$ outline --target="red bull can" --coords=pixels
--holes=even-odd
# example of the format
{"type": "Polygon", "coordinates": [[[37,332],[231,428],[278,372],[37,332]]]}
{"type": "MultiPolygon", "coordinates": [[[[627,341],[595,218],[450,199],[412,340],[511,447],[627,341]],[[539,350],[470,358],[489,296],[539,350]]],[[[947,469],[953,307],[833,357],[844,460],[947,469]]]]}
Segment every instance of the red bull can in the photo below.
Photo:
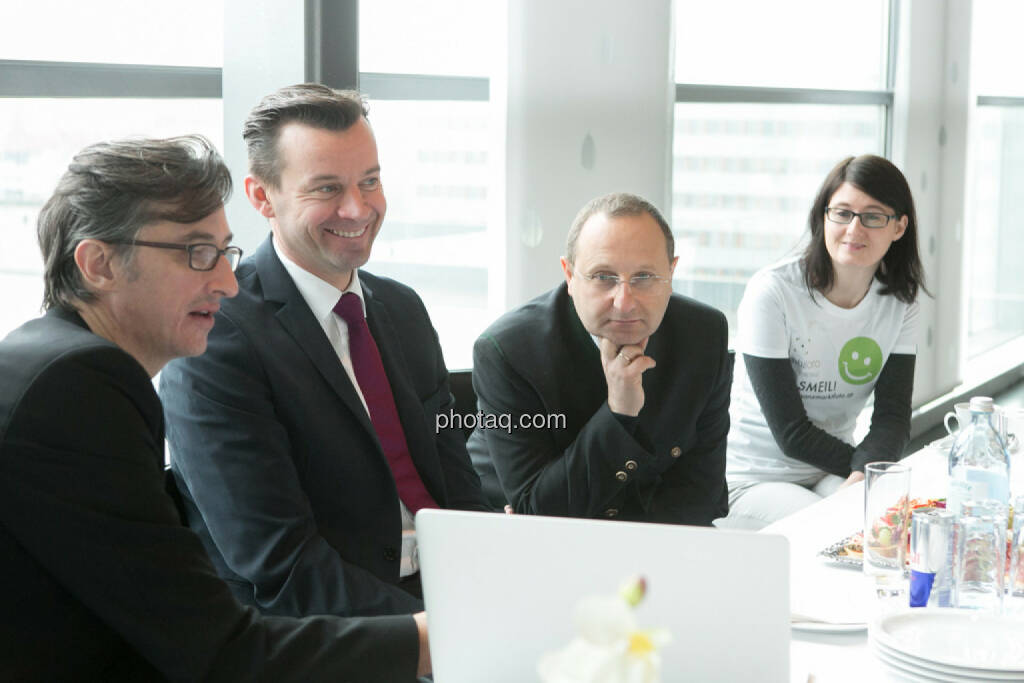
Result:
{"type": "Polygon", "coordinates": [[[952,607],[952,577],[954,542],[954,526],[955,516],[952,511],[938,508],[921,508],[912,512],[911,522],[909,564],[910,570],[909,601],[910,607],[952,607]]]}

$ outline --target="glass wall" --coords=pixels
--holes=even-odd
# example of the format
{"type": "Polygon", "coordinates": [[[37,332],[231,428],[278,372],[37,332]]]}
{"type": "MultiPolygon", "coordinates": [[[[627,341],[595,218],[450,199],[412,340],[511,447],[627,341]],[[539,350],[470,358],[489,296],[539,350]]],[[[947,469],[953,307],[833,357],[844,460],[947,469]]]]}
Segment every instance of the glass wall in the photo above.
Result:
{"type": "Polygon", "coordinates": [[[677,102],[675,110],[672,223],[680,259],[675,274],[674,290],[723,309],[729,319],[731,335],[735,336],[736,311],[747,281],[758,269],[798,252],[806,234],[807,213],[824,176],[840,159],[854,154],[885,154],[891,98],[888,89],[889,2],[879,0],[863,3],[852,13],[843,5],[799,0],[780,3],[744,1],[724,3],[679,2],[676,6],[676,62],[677,102]],[[707,26],[729,26],[729,32],[707,31],[707,26]],[[856,50],[839,48],[853,40],[856,50]]]}
{"type": "Polygon", "coordinates": [[[392,277],[414,288],[424,301],[440,338],[449,369],[472,367],[472,344],[488,322],[501,312],[488,309],[488,267],[495,255],[487,253],[491,170],[492,117],[488,96],[489,79],[496,60],[495,47],[506,23],[502,3],[453,0],[425,3],[374,0],[360,3],[360,87],[369,98],[370,119],[377,136],[388,213],[366,269],[373,273],[392,277]]]}
{"type": "MultiPolygon", "coordinates": [[[[813,0],[701,2],[675,0],[675,93],[671,217],[680,257],[674,288],[725,310],[735,332],[735,311],[748,278],[758,269],[801,250],[812,196],[829,168],[846,155],[888,152],[893,113],[892,6],[888,0],[865,0],[853,13],[848,5],[813,0]]],[[[376,0],[359,4],[359,75],[378,137],[389,212],[368,269],[410,284],[422,295],[438,330],[449,368],[469,368],[474,338],[502,311],[494,308],[506,265],[500,226],[502,117],[493,104],[507,31],[506,3],[444,0],[429,3],[376,0]]],[[[201,131],[221,147],[223,107],[218,97],[181,88],[158,98],[114,97],[105,92],[80,93],[92,81],[68,75],[54,80],[58,91],[12,97],[8,79],[0,77],[0,285],[6,291],[0,317],[0,336],[40,310],[41,284],[34,218],[75,151],[99,139],[132,135],[162,136],[201,131]],[[76,98],[58,92],[62,82],[76,98]]],[[[972,98],[967,161],[967,207],[962,228],[964,265],[964,335],[971,358],[1024,333],[1024,281],[1017,273],[1024,232],[1014,200],[1024,181],[1024,81],[1018,74],[1017,28],[1024,22],[1024,6],[1013,0],[974,0],[970,78],[972,98]]],[[[178,69],[218,73],[223,60],[223,8],[221,2],[194,0],[161,7],[118,0],[38,0],[19,8],[16,20],[0,23],[0,59],[89,68],[133,64],[155,76],[178,69]]],[[[565,35],[566,49],[580,49],[586,37],[565,35]]],[[[20,62],[0,63],[4,77],[20,62]]],[[[926,77],[940,65],[924,64],[926,77]]],[[[348,41],[356,28],[339,32],[348,41]]]]}
{"type": "Polygon", "coordinates": [[[5,293],[0,311],[0,338],[26,320],[40,314],[42,294],[42,262],[36,238],[36,218],[74,154],[86,145],[105,139],[133,136],[162,137],[197,132],[205,135],[222,150],[222,107],[220,98],[192,96],[186,91],[159,98],[109,97],[97,87],[96,97],[61,97],[62,88],[79,94],[90,89],[89,68],[99,72],[113,64],[162,65],[139,67],[137,75],[173,73],[181,67],[220,67],[222,60],[222,3],[194,0],[163,6],[111,0],[83,3],[66,0],[40,0],[18,6],[17,19],[0,22],[0,60],[9,60],[0,67],[4,74],[13,74],[23,65],[52,65],[50,81],[39,85],[46,97],[9,96],[0,78],[0,245],[0,290],[5,293]],[[77,71],[59,69],[62,63],[80,65],[77,71]],[[39,27],[46,27],[46,39],[41,39],[39,27]]]}
{"type": "Polygon", "coordinates": [[[197,67],[221,67],[223,62],[223,0],[181,0],[165,3],[130,0],[32,0],[28,2],[11,2],[12,7],[3,13],[4,20],[0,25],[0,59],[120,64],[169,65],[197,67]]]}
{"type": "Polygon", "coordinates": [[[675,274],[674,290],[724,310],[735,334],[735,313],[747,281],[759,268],[798,253],[806,240],[808,211],[817,189],[835,163],[846,156],[867,153],[880,154],[884,148],[884,111],[877,105],[850,106],[775,104],[680,103],[676,105],[674,144],[673,199],[672,219],[679,261],[675,274]]]}
{"type": "Polygon", "coordinates": [[[74,155],[86,145],[102,140],[130,136],[164,137],[194,132],[205,134],[220,149],[222,145],[222,113],[220,99],[174,99],[0,98],[0,236],[0,291],[4,292],[5,305],[0,307],[0,338],[29,318],[39,315],[42,298],[42,262],[36,236],[36,217],[74,155]]]}
{"type": "Polygon", "coordinates": [[[1024,4],[1005,0],[974,1],[972,56],[972,90],[976,95],[976,105],[971,115],[968,161],[968,209],[963,238],[967,297],[967,354],[974,358],[1024,333],[1024,278],[1020,275],[1021,258],[1024,253],[1024,212],[1020,210],[1021,190],[1024,186],[1024,80],[1020,76],[1019,28],[1024,20],[1024,4]]]}

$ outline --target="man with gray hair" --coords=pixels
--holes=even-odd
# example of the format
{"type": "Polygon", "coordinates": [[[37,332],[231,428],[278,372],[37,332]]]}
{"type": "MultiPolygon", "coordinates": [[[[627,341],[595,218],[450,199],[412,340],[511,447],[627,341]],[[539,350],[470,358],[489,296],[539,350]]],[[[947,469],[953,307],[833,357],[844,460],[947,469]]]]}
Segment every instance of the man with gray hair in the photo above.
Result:
{"type": "Polygon", "coordinates": [[[561,259],[565,283],[501,317],[483,333],[474,346],[473,384],[483,415],[468,448],[493,505],[507,500],[518,513],[705,525],[728,513],[724,468],[732,367],[725,316],[717,310],[671,292],[671,280],[677,260],[671,229],[655,207],[638,196],[618,193],[595,198],[579,212],[569,232],[565,257],[561,259]],[[488,428],[496,424],[511,425],[508,429],[488,428]],[[538,424],[537,415],[551,418],[538,424]]]}
{"type": "Polygon", "coordinates": [[[202,354],[221,301],[239,290],[233,272],[241,256],[225,219],[223,204],[232,189],[229,172],[212,145],[199,135],[163,140],[133,140],[95,144],[78,153],[39,215],[38,234],[45,264],[45,315],[18,328],[0,343],[0,549],[4,567],[4,598],[0,604],[0,681],[104,680],[267,681],[349,680],[410,681],[430,669],[424,615],[364,619],[263,617],[238,603],[213,568],[199,540],[183,523],[164,478],[164,420],[151,379],[171,358],[202,354]]]}

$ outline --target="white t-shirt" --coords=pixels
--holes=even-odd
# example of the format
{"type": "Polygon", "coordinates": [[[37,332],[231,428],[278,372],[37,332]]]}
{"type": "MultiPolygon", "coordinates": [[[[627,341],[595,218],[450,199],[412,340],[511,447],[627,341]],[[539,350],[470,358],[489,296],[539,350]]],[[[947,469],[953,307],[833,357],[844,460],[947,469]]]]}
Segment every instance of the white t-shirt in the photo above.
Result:
{"type": "Polygon", "coordinates": [[[747,481],[798,481],[822,472],[816,466],[784,456],[771,433],[746,373],[743,354],[766,358],[788,358],[792,364],[803,405],[811,422],[833,436],[854,446],[853,433],[858,415],[865,406],[886,360],[892,353],[915,354],[919,312],[917,303],[907,304],[890,295],[879,295],[883,285],[875,279],[867,295],[852,309],[839,308],[817,292],[812,299],[805,285],[799,259],[792,259],[758,271],[748,283],[738,310],[738,334],[730,413],[731,423],[727,451],[727,475],[730,485],[747,481]]]}

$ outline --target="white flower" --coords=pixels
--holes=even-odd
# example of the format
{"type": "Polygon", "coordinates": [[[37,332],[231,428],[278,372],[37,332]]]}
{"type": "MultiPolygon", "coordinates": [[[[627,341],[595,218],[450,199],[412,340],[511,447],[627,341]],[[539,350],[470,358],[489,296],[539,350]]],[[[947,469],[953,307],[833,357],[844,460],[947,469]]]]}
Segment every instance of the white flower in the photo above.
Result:
{"type": "Polygon", "coordinates": [[[661,660],[657,650],[672,639],[667,630],[638,630],[630,605],[622,598],[624,597],[587,597],[579,602],[576,609],[575,620],[580,635],[572,640],[565,648],[544,655],[539,662],[538,671],[544,683],[659,683],[661,660]]]}

